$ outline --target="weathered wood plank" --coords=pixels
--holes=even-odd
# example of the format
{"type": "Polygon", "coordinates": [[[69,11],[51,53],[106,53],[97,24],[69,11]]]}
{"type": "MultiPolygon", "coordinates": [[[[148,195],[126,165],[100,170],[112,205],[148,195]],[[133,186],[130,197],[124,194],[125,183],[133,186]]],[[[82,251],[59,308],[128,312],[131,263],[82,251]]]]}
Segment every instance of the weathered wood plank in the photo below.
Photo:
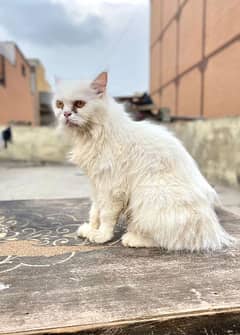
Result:
{"type": "MultiPolygon", "coordinates": [[[[89,245],[76,238],[74,233],[79,224],[87,219],[89,206],[87,199],[79,200],[72,200],[0,202],[0,334],[9,333],[73,332],[86,330],[90,335],[94,328],[97,335],[105,329],[113,328],[113,334],[122,331],[129,334],[140,334],[152,328],[155,335],[161,320],[161,332],[164,328],[164,322],[169,322],[169,327],[175,330],[170,334],[181,334],[173,326],[175,321],[185,317],[192,320],[197,317],[211,324],[218,313],[224,313],[226,328],[233,317],[239,329],[240,295],[240,254],[239,243],[230,249],[210,254],[171,253],[158,249],[130,249],[122,247],[119,243],[110,243],[104,246],[89,245]],[[204,314],[213,316],[205,318],[204,314]]],[[[240,239],[240,218],[219,210],[219,215],[226,229],[240,239]]],[[[121,223],[116,232],[117,240],[123,228],[121,223]]],[[[180,330],[188,331],[180,325],[180,330]]]]}

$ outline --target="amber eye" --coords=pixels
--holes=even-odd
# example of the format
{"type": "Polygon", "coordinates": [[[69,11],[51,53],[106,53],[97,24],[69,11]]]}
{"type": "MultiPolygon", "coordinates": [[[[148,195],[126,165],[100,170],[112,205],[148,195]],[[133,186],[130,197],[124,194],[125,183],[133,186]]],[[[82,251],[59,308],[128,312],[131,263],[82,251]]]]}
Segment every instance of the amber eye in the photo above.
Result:
{"type": "Polygon", "coordinates": [[[81,108],[85,106],[86,102],[82,100],[78,100],[74,102],[74,107],[77,108],[81,108]]]}
{"type": "Polygon", "coordinates": [[[56,107],[62,109],[63,109],[64,105],[64,103],[62,101],[58,100],[56,102],[56,107]]]}

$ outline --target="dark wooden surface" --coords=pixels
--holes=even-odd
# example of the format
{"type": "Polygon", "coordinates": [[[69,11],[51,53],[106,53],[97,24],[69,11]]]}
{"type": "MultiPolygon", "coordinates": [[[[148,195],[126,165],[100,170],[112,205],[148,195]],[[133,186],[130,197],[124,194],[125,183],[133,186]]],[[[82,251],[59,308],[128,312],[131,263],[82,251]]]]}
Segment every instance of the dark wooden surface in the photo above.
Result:
{"type": "MultiPolygon", "coordinates": [[[[159,334],[159,328],[162,334],[226,334],[240,334],[240,256],[239,243],[228,250],[213,253],[192,254],[183,252],[171,253],[156,248],[148,249],[132,249],[122,247],[118,240],[124,228],[123,222],[117,227],[115,240],[103,246],[91,245],[76,237],[75,232],[79,224],[88,218],[89,203],[87,199],[52,200],[0,202],[0,334],[31,333],[53,333],[80,332],[84,334],[159,334]]],[[[240,239],[240,219],[232,214],[219,210],[219,216],[226,229],[240,239]]]]}

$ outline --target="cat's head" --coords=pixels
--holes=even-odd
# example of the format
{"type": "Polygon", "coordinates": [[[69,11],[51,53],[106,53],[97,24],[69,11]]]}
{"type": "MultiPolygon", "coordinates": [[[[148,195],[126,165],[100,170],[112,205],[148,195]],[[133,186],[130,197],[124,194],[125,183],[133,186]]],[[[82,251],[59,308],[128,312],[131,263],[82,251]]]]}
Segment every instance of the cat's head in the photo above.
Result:
{"type": "Polygon", "coordinates": [[[87,126],[95,120],[96,122],[96,117],[97,110],[101,107],[104,102],[107,84],[107,72],[103,72],[98,75],[96,79],[92,81],[59,81],[57,84],[56,92],[54,96],[53,103],[53,109],[56,116],[60,125],[64,127],[71,129],[82,129],[87,126]]]}

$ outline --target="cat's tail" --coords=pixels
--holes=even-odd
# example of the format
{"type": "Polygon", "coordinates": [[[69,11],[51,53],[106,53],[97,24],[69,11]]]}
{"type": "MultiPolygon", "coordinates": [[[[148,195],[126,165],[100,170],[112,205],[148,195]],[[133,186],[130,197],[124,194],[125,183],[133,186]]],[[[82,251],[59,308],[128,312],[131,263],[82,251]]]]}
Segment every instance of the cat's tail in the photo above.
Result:
{"type": "Polygon", "coordinates": [[[171,215],[166,215],[166,217],[172,221],[166,222],[162,226],[157,235],[155,235],[155,241],[161,246],[170,250],[179,250],[202,251],[219,250],[225,247],[231,246],[236,240],[226,232],[219,222],[215,211],[210,207],[205,207],[196,209],[182,208],[178,213],[176,212],[171,215]]]}

